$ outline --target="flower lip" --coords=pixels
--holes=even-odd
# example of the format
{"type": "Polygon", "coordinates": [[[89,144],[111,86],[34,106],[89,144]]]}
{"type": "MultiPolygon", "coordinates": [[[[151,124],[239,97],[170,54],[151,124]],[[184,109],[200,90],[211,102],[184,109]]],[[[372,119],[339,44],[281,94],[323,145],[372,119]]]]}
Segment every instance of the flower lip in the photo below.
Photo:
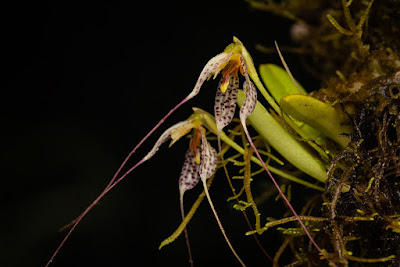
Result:
{"type": "Polygon", "coordinates": [[[224,68],[222,72],[223,81],[221,85],[220,89],[224,94],[229,84],[229,76],[231,75],[238,76],[238,72],[240,68],[242,73],[243,73],[241,66],[241,64],[240,55],[233,54],[230,59],[228,63],[224,68]]]}
{"type": "Polygon", "coordinates": [[[189,148],[194,154],[194,159],[197,164],[200,164],[200,157],[199,148],[201,143],[202,137],[202,132],[204,132],[204,128],[200,126],[199,127],[193,128],[192,135],[192,139],[191,137],[189,148]]]}

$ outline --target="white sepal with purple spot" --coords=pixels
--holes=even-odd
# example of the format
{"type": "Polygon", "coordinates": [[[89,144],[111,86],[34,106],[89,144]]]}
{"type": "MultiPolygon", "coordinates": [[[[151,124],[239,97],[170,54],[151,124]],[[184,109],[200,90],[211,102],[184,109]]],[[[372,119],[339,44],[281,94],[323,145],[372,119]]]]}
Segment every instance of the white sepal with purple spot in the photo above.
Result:
{"type": "Polygon", "coordinates": [[[232,54],[233,53],[229,53],[223,52],[210,59],[201,72],[193,90],[187,97],[187,99],[190,99],[197,95],[199,92],[203,83],[213,74],[215,75],[217,74],[216,72],[220,66],[222,64],[227,61],[228,61],[232,54]]]}
{"type": "Polygon", "coordinates": [[[172,133],[181,128],[187,126],[185,125],[190,124],[194,121],[192,120],[188,120],[190,121],[183,121],[176,124],[167,129],[159,138],[153,147],[150,151],[143,159],[143,161],[145,161],[149,159],[159,150],[160,146],[168,140],[169,140],[170,137],[172,133]]]}
{"type": "Polygon", "coordinates": [[[215,149],[209,144],[204,133],[202,133],[201,151],[200,158],[200,168],[199,170],[200,176],[203,182],[204,182],[213,175],[216,169],[217,165],[217,153],[215,149]]]}
{"type": "Polygon", "coordinates": [[[182,168],[179,180],[179,186],[180,194],[183,195],[185,191],[189,190],[196,186],[200,179],[199,169],[200,165],[195,162],[195,155],[193,151],[189,149],[188,149],[185,155],[185,159],[182,168]]]}
{"type": "Polygon", "coordinates": [[[245,94],[246,96],[242,106],[240,110],[240,119],[243,126],[245,127],[245,122],[248,116],[253,112],[255,107],[257,103],[257,92],[254,85],[251,81],[245,81],[243,86],[245,90],[245,94]]]}
{"type": "Polygon", "coordinates": [[[221,78],[216,94],[214,107],[214,111],[217,127],[218,133],[226,126],[230,123],[234,116],[234,113],[236,108],[237,94],[239,86],[239,77],[235,75],[230,75],[229,80],[229,84],[225,93],[220,90],[221,83],[222,85],[223,78],[221,78]]]}

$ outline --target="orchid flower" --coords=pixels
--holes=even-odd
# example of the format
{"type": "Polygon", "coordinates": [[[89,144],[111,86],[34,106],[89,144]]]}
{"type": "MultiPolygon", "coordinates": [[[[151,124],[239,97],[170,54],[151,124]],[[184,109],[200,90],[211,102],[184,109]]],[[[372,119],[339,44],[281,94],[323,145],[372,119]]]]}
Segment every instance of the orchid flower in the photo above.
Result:
{"type": "Polygon", "coordinates": [[[192,92],[187,97],[191,98],[198,94],[204,82],[212,77],[215,79],[217,75],[221,72],[221,79],[218,86],[215,99],[214,112],[217,125],[218,133],[231,122],[236,108],[237,92],[239,88],[239,71],[244,76],[245,80],[243,87],[246,89],[246,95],[252,96],[247,101],[248,103],[242,107],[241,112],[244,119],[252,112],[255,106],[257,95],[255,89],[255,87],[249,78],[248,69],[250,69],[252,73],[255,72],[253,63],[251,58],[241,42],[236,38],[234,38],[234,43],[227,46],[223,52],[210,59],[203,69],[192,92]]]}
{"type": "MultiPolygon", "coordinates": [[[[211,173],[210,177],[215,172],[217,159],[216,152],[212,153],[209,155],[202,155],[205,153],[200,153],[200,144],[203,140],[202,136],[205,130],[197,120],[189,119],[186,121],[180,122],[171,127],[162,134],[151,151],[147,154],[145,158],[148,159],[152,157],[163,143],[167,141],[170,137],[172,139],[170,146],[183,136],[192,131],[192,139],[191,137],[189,148],[186,153],[179,180],[180,206],[182,221],[185,218],[183,197],[185,192],[195,187],[200,179],[200,169],[204,164],[201,162],[215,162],[210,169],[211,173]]],[[[191,266],[193,266],[193,262],[189,239],[186,227],[184,229],[187,248],[188,248],[189,260],[191,266]]],[[[208,143],[207,140],[204,141],[208,143]]],[[[206,179],[209,178],[205,176],[206,179]]]]}
{"type": "Polygon", "coordinates": [[[148,154],[144,158],[144,160],[148,160],[158,151],[162,144],[171,139],[170,146],[185,135],[192,131],[192,136],[190,142],[189,148],[186,153],[184,162],[179,180],[179,187],[181,198],[183,198],[183,194],[188,190],[194,188],[200,179],[205,182],[215,172],[217,165],[217,152],[208,142],[205,135],[205,130],[198,118],[195,115],[187,120],[180,122],[169,128],[162,134],[148,154]]]}
{"type": "Polygon", "coordinates": [[[233,117],[236,107],[237,95],[239,87],[239,79],[238,75],[239,69],[245,78],[243,88],[245,88],[246,98],[245,103],[240,110],[241,118],[243,118],[242,123],[245,126],[244,120],[253,112],[257,99],[257,95],[254,84],[251,81],[248,76],[246,62],[240,54],[235,56],[231,56],[232,59],[228,62],[228,64],[222,72],[222,77],[218,87],[215,99],[214,110],[218,133],[226,126],[230,123],[233,117]]]}
{"type": "MultiPolygon", "coordinates": [[[[245,266],[233,248],[222,226],[213,204],[207,188],[206,181],[215,173],[217,166],[217,152],[208,141],[206,137],[205,130],[201,123],[201,117],[195,114],[187,120],[176,124],[165,131],[160,137],[149,153],[145,156],[143,160],[148,160],[157,152],[163,143],[170,139],[172,140],[170,146],[182,137],[192,131],[192,136],[190,142],[189,148],[186,153],[184,162],[179,179],[180,203],[182,218],[184,220],[184,215],[183,196],[186,191],[195,187],[200,180],[202,181],[205,193],[208,199],[211,208],[220,227],[220,229],[228,245],[235,256],[242,265],[245,266]]],[[[186,228],[185,233],[186,241],[189,253],[190,262],[192,263],[191,253],[186,228]]]]}
{"type": "MultiPolygon", "coordinates": [[[[252,59],[243,45],[237,38],[234,38],[234,42],[227,47],[222,55],[226,56],[222,57],[225,61],[221,63],[219,67],[214,70],[214,78],[221,70],[221,78],[216,93],[214,105],[214,112],[217,131],[218,150],[220,151],[221,162],[224,162],[223,154],[222,152],[220,134],[224,127],[228,125],[233,119],[237,103],[237,99],[239,87],[239,72],[245,77],[245,81],[243,87],[246,96],[244,101],[245,103],[241,108],[240,112],[241,124],[247,133],[246,123],[246,119],[253,111],[257,102],[257,95],[255,87],[249,77],[248,68],[254,73],[256,73],[252,59]]],[[[223,165],[226,173],[228,172],[225,165],[223,165]]],[[[214,63],[212,58],[210,65],[214,63]]],[[[214,58],[219,59],[219,55],[214,58]]],[[[205,68],[206,71],[209,68],[205,68]]]]}

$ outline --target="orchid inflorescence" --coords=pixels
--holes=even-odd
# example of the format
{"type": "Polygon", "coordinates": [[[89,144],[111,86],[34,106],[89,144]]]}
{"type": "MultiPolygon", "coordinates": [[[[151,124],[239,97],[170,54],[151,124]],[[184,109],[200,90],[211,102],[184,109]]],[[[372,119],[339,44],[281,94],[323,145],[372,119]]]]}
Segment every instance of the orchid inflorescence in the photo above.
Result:
{"type": "MultiPolygon", "coordinates": [[[[185,226],[188,221],[184,214],[183,203],[183,196],[186,191],[192,189],[201,180],[204,187],[204,191],[224,237],[230,249],[242,266],[246,266],[231,245],[213,205],[207,187],[207,180],[214,175],[217,168],[217,150],[213,148],[207,139],[206,134],[207,130],[217,135],[219,154],[224,163],[220,144],[221,140],[244,155],[245,151],[224,133],[223,129],[233,121],[237,103],[240,107],[239,116],[241,125],[247,139],[256,155],[250,159],[263,167],[274,184],[282,198],[289,208],[311,242],[324,258],[331,261],[315,242],[302,221],[295,211],[270,172],[276,173],[283,177],[318,190],[324,190],[316,185],[309,183],[266,165],[253,142],[246,125],[247,119],[266,141],[270,143],[283,156],[296,167],[320,181],[324,181],[326,172],[326,166],[312,155],[293,135],[285,130],[257,100],[257,88],[277,114],[281,116],[281,108],[275,103],[285,99],[281,93],[279,99],[271,97],[258,77],[252,58],[240,40],[234,36],[233,43],[227,46],[223,52],[210,59],[201,72],[193,90],[179,103],[166,114],[160,121],[139,143],[129,154],[107,186],[95,201],[76,219],[67,226],[72,226],[69,232],[51,258],[47,265],[49,265],[72,232],[85,215],[98,203],[100,199],[137,167],[153,157],[163,143],[171,139],[170,146],[187,134],[191,134],[189,147],[186,153],[181,173],[178,181],[180,196],[182,218],[185,223],[180,231],[163,241],[160,247],[173,242],[184,229],[188,245],[190,262],[193,263],[187,234],[185,226]],[[149,153],[122,175],[118,176],[120,172],[130,158],[152,133],[178,108],[199,93],[204,82],[212,77],[216,78],[221,73],[221,77],[216,91],[214,107],[214,117],[206,112],[199,109],[194,108],[194,114],[184,121],[178,123],[167,129],[159,138],[149,153]],[[240,90],[239,72],[244,78],[242,89],[240,90]],[[273,130],[262,130],[269,127],[273,130]],[[270,138],[275,138],[271,142],[270,138]]],[[[288,124],[301,132],[308,128],[298,119],[299,115],[293,109],[293,103],[288,99],[285,103],[286,110],[290,110],[290,116],[285,117],[288,124]]],[[[298,94],[297,84],[295,89],[291,90],[287,89],[288,94],[298,94]]],[[[332,115],[338,124],[341,120],[332,115]]],[[[304,99],[305,95],[298,95],[299,99],[304,99]]],[[[305,133],[298,132],[301,137],[305,133]]],[[[317,117],[312,122],[318,121],[317,117]]],[[[315,127],[320,127],[317,122],[315,127]]],[[[345,140],[341,140],[344,145],[345,140]]]]}

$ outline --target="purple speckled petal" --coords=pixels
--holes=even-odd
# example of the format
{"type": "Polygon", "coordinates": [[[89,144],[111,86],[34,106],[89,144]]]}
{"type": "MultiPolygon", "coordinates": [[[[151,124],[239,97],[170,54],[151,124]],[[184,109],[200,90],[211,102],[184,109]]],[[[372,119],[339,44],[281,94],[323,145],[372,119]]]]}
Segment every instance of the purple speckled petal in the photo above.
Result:
{"type": "Polygon", "coordinates": [[[205,135],[202,131],[201,153],[200,157],[200,161],[201,159],[199,172],[202,180],[204,182],[213,175],[216,169],[217,165],[217,154],[216,150],[212,147],[211,146],[207,140],[205,135]]]}
{"type": "Polygon", "coordinates": [[[229,84],[225,93],[223,93],[220,89],[223,79],[221,79],[218,87],[215,99],[214,110],[215,116],[218,132],[219,132],[226,126],[230,123],[233,118],[236,107],[237,94],[239,86],[239,77],[235,75],[230,75],[229,80],[229,84]]]}
{"type": "Polygon", "coordinates": [[[246,96],[243,104],[240,110],[240,115],[239,113],[240,119],[242,124],[245,129],[247,128],[245,122],[247,118],[253,111],[257,102],[257,92],[254,85],[250,79],[248,74],[247,73],[247,67],[244,59],[241,57],[240,59],[241,63],[241,67],[243,70],[243,74],[245,78],[245,81],[243,85],[243,89],[245,92],[246,96]]]}
{"type": "Polygon", "coordinates": [[[245,81],[243,87],[245,91],[246,96],[243,104],[240,110],[240,119],[243,126],[245,127],[245,122],[247,118],[253,111],[256,105],[257,101],[257,92],[254,85],[251,81],[245,81]]]}
{"type": "Polygon", "coordinates": [[[222,64],[227,61],[228,61],[232,54],[233,53],[229,53],[223,52],[210,59],[203,69],[197,81],[193,90],[187,97],[187,99],[191,99],[192,98],[198,94],[204,81],[208,79],[212,74],[216,74],[215,72],[217,71],[221,64],[222,64]]]}
{"type": "Polygon", "coordinates": [[[192,123],[193,121],[194,120],[190,120],[188,121],[183,121],[176,124],[167,129],[160,137],[155,144],[148,154],[143,158],[143,161],[145,161],[149,159],[159,150],[160,146],[164,143],[170,138],[171,134],[175,132],[177,130],[186,126],[187,125],[192,123]]]}
{"type": "Polygon", "coordinates": [[[186,153],[185,158],[181,172],[179,180],[179,186],[180,194],[183,195],[185,191],[189,190],[196,186],[200,179],[199,169],[200,165],[195,162],[195,156],[193,151],[189,149],[188,149],[186,153]]]}
{"type": "Polygon", "coordinates": [[[241,67],[243,71],[243,74],[245,78],[245,83],[247,84],[251,83],[251,81],[248,74],[247,73],[247,66],[245,61],[243,57],[241,55],[240,59],[241,67]]]}

